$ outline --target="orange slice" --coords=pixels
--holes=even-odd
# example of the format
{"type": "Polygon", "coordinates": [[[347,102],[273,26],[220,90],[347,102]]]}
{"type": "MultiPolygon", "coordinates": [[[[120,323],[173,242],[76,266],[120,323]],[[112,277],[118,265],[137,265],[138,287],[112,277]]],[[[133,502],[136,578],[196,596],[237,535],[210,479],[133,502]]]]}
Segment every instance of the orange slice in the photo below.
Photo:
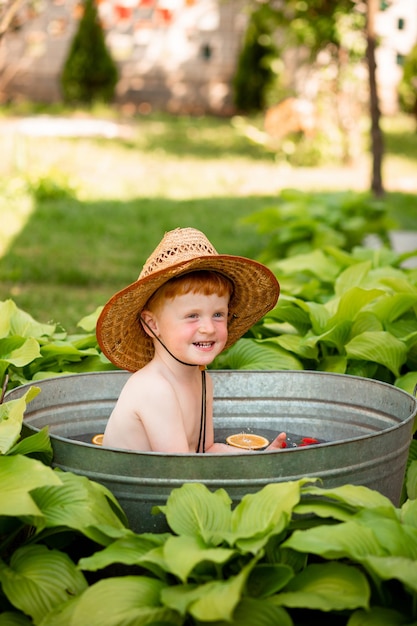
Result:
{"type": "Polygon", "coordinates": [[[261,449],[267,446],[270,442],[264,437],[259,435],[247,433],[239,433],[232,435],[228,436],[226,440],[228,444],[238,448],[255,450],[257,449],[261,449]]]}
{"type": "Polygon", "coordinates": [[[104,434],[96,434],[92,439],[92,443],[93,443],[97,445],[101,445],[103,444],[103,440],[104,434]]]}

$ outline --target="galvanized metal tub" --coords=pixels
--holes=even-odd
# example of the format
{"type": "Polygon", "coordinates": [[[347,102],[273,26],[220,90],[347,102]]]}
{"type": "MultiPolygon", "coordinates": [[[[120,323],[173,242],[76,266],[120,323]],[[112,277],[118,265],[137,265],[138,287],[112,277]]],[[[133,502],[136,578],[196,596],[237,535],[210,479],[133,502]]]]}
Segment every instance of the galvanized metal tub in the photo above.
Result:
{"type": "MultiPolygon", "coordinates": [[[[227,433],[247,431],[263,434],[272,434],[283,431],[326,440],[318,445],[285,449],[278,452],[256,452],[228,455],[213,455],[144,453],[102,448],[91,443],[92,435],[103,432],[108,417],[129,374],[121,371],[114,371],[57,377],[35,382],[42,392],[28,405],[22,434],[30,434],[48,425],[54,452],[54,465],[62,469],[85,475],[107,486],[115,495],[128,516],[132,528],[138,532],[166,530],[164,517],[151,515],[152,506],[164,504],[171,490],[187,482],[202,482],[211,489],[224,488],[236,503],[244,494],[257,491],[268,483],[296,480],[302,477],[319,477],[327,487],[348,484],[364,485],[383,493],[395,504],[399,503],[414,420],[417,412],[417,401],[413,396],[393,386],[373,380],[344,375],[302,371],[213,371],[214,387],[214,419],[216,440],[222,440],[227,433]]],[[[21,396],[29,385],[24,385],[8,393],[7,400],[21,396]]]]}

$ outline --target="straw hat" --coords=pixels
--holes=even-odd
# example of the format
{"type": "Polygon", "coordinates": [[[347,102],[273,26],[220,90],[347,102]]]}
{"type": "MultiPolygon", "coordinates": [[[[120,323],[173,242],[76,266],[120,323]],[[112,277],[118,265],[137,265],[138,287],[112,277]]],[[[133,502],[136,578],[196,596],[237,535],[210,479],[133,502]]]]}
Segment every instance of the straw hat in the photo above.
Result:
{"type": "Polygon", "coordinates": [[[279,284],[272,272],[259,262],[243,257],[218,254],[212,245],[203,233],[193,228],[178,228],[165,234],[161,242],[147,260],[137,280],[114,295],[103,308],[97,323],[97,338],[102,351],[113,364],[122,369],[133,371],[140,369],[152,359],[154,354],[153,340],[146,334],[140,322],[140,315],[150,297],[160,287],[169,280],[182,274],[200,270],[212,270],[227,276],[235,286],[229,305],[228,338],[225,348],[229,347],[241,337],[276,304],[279,294],[279,284]]]}

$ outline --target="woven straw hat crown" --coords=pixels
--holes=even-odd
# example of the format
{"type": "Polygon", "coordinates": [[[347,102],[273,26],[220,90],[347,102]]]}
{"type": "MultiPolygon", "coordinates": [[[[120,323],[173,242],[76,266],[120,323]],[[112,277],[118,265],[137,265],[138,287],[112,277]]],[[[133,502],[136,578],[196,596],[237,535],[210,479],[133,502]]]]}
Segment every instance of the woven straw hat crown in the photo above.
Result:
{"type": "Polygon", "coordinates": [[[244,257],[218,254],[214,247],[203,233],[193,228],[179,228],[168,232],[146,261],[137,280],[114,295],[105,305],[97,323],[97,339],[103,352],[117,367],[133,371],[141,368],[153,358],[154,350],[153,340],[146,334],[140,322],[140,313],[156,290],[172,278],[194,271],[203,270],[211,270],[225,275],[233,283],[233,292],[229,305],[228,338],[225,348],[230,346],[247,332],[251,326],[275,306],[279,293],[279,284],[272,272],[262,264],[244,257]]]}

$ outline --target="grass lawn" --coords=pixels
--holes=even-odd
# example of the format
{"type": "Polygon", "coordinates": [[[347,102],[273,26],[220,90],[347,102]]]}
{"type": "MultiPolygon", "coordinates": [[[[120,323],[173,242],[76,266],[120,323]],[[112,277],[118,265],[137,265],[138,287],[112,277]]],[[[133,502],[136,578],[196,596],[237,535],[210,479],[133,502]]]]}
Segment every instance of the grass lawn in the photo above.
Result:
{"type": "MultiPolygon", "coordinates": [[[[3,226],[0,233],[0,301],[10,297],[22,308],[41,321],[56,321],[72,332],[80,318],[93,311],[117,290],[136,279],[144,262],[165,231],[178,226],[192,226],[202,229],[220,252],[256,257],[262,249],[265,240],[243,221],[243,217],[272,204],[281,189],[291,187],[308,190],[366,190],[369,185],[370,162],[366,155],[350,169],[330,165],[317,168],[292,168],[243,136],[230,120],[211,118],[172,118],[156,115],[136,120],[123,127],[130,132],[121,138],[39,136],[20,132],[19,119],[7,117],[0,118],[0,148],[3,156],[0,163],[0,214],[3,226]]],[[[417,137],[411,120],[403,119],[385,124],[387,153],[384,166],[385,185],[389,192],[385,201],[400,229],[417,230],[416,193],[417,137]]]]}

